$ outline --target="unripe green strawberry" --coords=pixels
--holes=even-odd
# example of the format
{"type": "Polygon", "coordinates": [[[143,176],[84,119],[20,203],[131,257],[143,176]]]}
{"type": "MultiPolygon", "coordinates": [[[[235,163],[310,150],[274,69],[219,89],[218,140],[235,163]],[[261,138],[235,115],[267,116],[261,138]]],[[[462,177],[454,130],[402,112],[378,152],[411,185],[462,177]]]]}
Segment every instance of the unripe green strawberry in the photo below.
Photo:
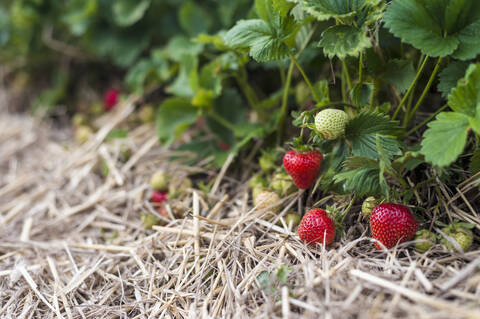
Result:
{"type": "Polygon", "coordinates": [[[261,192],[265,190],[265,188],[261,186],[256,186],[251,188],[252,198],[253,202],[257,201],[256,200],[256,199],[261,192]]]}
{"type": "Polygon", "coordinates": [[[259,159],[259,163],[260,167],[263,172],[268,172],[276,168],[275,162],[276,158],[275,154],[271,152],[264,152],[260,158],[259,159]]]}
{"type": "Polygon", "coordinates": [[[273,174],[271,185],[272,189],[282,196],[285,196],[295,192],[296,189],[294,184],[291,178],[288,174],[284,173],[278,173],[274,175],[273,174]]]}
{"type": "Polygon", "coordinates": [[[250,178],[249,183],[252,188],[255,187],[265,187],[267,186],[267,182],[266,181],[261,175],[257,174],[250,178]]]}
{"type": "Polygon", "coordinates": [[[147,212],[143,212],[141,215],[141,219],[143,227],[146,229],[152,229],[152,226],[157,225],[159,225],[161,221],[159,218],[152,214],[147,212]]]}
{"type": "Polygon", "coordinates": [[[100,171],[102,175],[102,176],[106,178],[109,174],[109,168],[106,161],[104,160],[102,160],[100,166],[100,171]]]}
{"type": "Polygon", "coordinates": [[[99,115],[103,113],[104,109],[101,103],[99,102],[97,102],[90,105],[89,112],[93,115],[99,115]]]}
{"type": "Polygon", "coordinates": [[[293,227],[298,226],[301,220],[301,216],[298,214],[294,212],[289,212],[286,217],[285,220],[288,227],[291,224],[293,227]]]}
{"type": "Polygon", "coordinates": [[[152,175],[150,182],[151,186],[154,190],[165,191],[168,189],[168,177],[165,171],[161,170],[159,170],[152,175]]]}
{"type": "Polygon", "coordinates": [[[119,159],[122,163],[126,163],[130,158],[132,154],[132,150],[128,147],[124,146],[126,147],[122,147],[121,151],[120,149],[119,159]]]}
{"type": "Polygon", "coordinates": [[[299,82],[295,88],[295,94],[296,102],[298,106],[303,107],[311,100],[311,91],[307,84],[306,85],[304,81],[300,82],[299,82]]]}
{"type": "Polygon", "coordinates": [[[378,202],[376,198],[372,196],[366,198],[362,204],[362,209],[361,207],[362,214],[369,217],[372,211],[378,204],[378,202]]]}
{"type": "Polygon", "coordinates": [[[80,113],[76,113],[72,118],[72,122],[75,127],[84,126],[82,125],[87,125],[87,119],[85,115],[80,113]]]}
{"type": "Polygon", "coordinates": [[[323,138],[329,140],[333,140],[344,135],[345,131],[345,128],[348,118],[347,114],[343,110],[330,109],[326,109],[319,112],[315,117],[315,125],[317,132],[321,134],[323,138]]]}
{"type": "MultiPolygon", "coordinates": [[[[473,234],[471,230],[456,224],[452,224],[442,229],[445,234],[455,240],[463,251],[464,252],[468,250],[471,246],[473,242],[473,234]]],[[[460,251],[451,241],[444,237],[442,237],[441,242],[448,250],[455,251],[460,251]]]]}
{"type": "Polygon", "coordinates": [[[417,232],[415,238],[415,250],[421,253],[424,253],[436,244],[436,235],[433,233],[425,229],[418,231],[417,232]]]}
{"type": "Polygon", "coordinates": [[[168,189],[168,193],[170,198],[176,198],[184,194],[188,189],[192,187],[192,182],[190,178],[186,177],[180,181],[178,180],[170,182],[168,189]]]}
{"type": "Polygon", "coordinates": [[[274,192],[266,190],[262,190],[256,197],[254,201],[254,206],[259,210],[267,209],[275,213],[279,212],[281,208],[278,204],[281,200],[279,196],[274,192]]]}
{"type": "Polygon", "coordinates": [[[153,106],[148,104],[142,107],[138,115],[139,119],[145,124],[154,122],[155,118],[155,110],[153,106]]]}
{"type": "Polygon", "coordinates": [[[78,142],[76,143],[82,144],[88,141],[93,134],[93,130],[90,127],[86,126],[80,126],[76,128],[75,133],[75,140],[78,142]]]}

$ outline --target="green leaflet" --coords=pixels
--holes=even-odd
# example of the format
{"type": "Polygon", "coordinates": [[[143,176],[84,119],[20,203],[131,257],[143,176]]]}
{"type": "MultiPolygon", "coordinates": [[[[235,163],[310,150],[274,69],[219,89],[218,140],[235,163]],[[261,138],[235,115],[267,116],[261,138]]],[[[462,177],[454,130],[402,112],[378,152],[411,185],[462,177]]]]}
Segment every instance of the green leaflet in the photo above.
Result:
{"type": "Polygon", "coordinates": [[[458,81],[457,86],[453,89],[448,97],[448,104],[454,112],[443,112],[438,115],[435,120],[429,123],[423,137],[421,153],[425,155],[426,161],[439,166],[446,166],[455,161],[462,152],[465,146],[468,131],[471,127],[477,134],[480,133],[480,64],[471,64],[467,70],[464,79],[458,81]]]}
{"type": "Polygon", "coordinates": [[[181,7],[178,13],[178,18],[181,26],[189,35],[194,36],[200,33],[207,32],[212,24],[211,18],[204,8],[203,8],[192,1],[186,1],[181,7]]]}
{"type": "Polygon", "coordinates": [[[436,118],[436,119],[428,124],[429,129],[424,134],[421,145],[422,145],[421,153],[425,155],[426,161],[439,166],[447,166],[457,159],[463,150],[466,142],[467,132],[469,125],[469,120],[466,115],[454,112],[441,112],[436,118]]]}
{"type": "Polygon", "coordinates": [[[384,19],[386,27],[396,36],[420,50],[427,55],[437,57],[444,57],[450,55],[458,59],[467,60],[475,57],[480,51],[480,11],[480,2],[476,0],[406,0],[393,0],[388,7],[384,19]]]}
{"type": "Polygon", "coordinates": [[[382,148],[389,158],[400,153],[401,143],[395,139],[395,135],[399,134],[400,130],[397,125],[397,122],[391,121],[387,115],[372,111],[362,111],[347,123],[345,133],[345,138],[351,142],[352,146],[352,152],[355,156],[359,156],[369,158],[376,160],[379,156],[377,148],[377,137],[382,148]]]}
{"type": "Polygon", "coordinates": [[[259,62],[277,61],[288,57],[291,49],[295,43],[295,37],[300,27],[291,15],[285,14],[285,4],[274,6],[271,0],[255,0],[257,14],[261,19],[239,20],[234,27],[228,31],[224,38],[226,44],[235,49],[246,49],[252,58],[259,62]]]}
{"type": "Polygon", "coordinates": [[[371,42],[365,32],[353,26],[343,25],[337,25],[329,28],[323,32],[322,37],[318,44],[319,46],[323,48],[324,54],[330,58],[336,56],[341,59],[343,59],[347,56],[358,56],[359,53],[371,46],[371,42]]]}
{"type": "Polygon", "coordinates": [[[156,118],[157,136],[166,146],[170,145],[180,134],[192,124],[195,122],[198,116],[198,108],[192,106],[189,99],[173,97],[165,100],[158,108],[156,118]]]}
{"type": "Polygon", "coordinates": [[[141,19],[150,5],[150,0],[116,0],[112,6],[114,17],[115,22],[120,26],[129,26],[135,23],[141,19]]]}
{"type": "Polygon", "coordinates": [[[437,89],[442,92],[442,97],[447,97],[452,89],[456,86],[458,80],[462,78],[465,74],[466,69],[469,65],[467,62],[459,61],[452,62],[440,72],[439,77],[439,82],[437,86],[437,89]]]}
{"type": "Polygon", "coordinates": [[[266,21],[258,19],[246,20],[241,20],[231,29],[227,33],[224,38],[226,43],[233,48],[245,48],[249,50],[249,53],[252,58],[259,62],[263,62],[280,60],[286,58],[290,53],[290,49],[286,42],[297,29],[291,17],[291,21],[280,30],[276,30],[270,27],[266,21]]]}
{"type": "Polygon", "coordinates": [[[448,105],[456,112],[462,113],[470,117],[474,117],[479,115],[480,97],[480,63],[475,65],[470,65],[466,72],[464,81],[459,81],[454,89],[452,89],[450,94],[448,97],[448,105]]]}

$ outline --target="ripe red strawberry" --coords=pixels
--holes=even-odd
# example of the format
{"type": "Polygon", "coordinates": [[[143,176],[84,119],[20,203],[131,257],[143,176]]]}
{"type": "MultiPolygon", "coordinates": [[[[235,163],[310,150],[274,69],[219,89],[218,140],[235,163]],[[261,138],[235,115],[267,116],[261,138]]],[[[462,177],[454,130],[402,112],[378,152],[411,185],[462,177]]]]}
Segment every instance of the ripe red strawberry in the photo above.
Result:
{"type": "MultiPolygon", "coordinates": [[[[408,208],[402,205],[390,203],[385,203],[377,206],[373,209],[370,218],[370,225],[372,237],[382,243],[387,248],[391,248],[397,244],[407,241],[413,238],[418,227],[418,222],[409,210],[408,208]]],[[[381,249],[381,247],[376,241],[375,245],[377,249],[381,249]]]]}
{"type": "Polygon", "coordinates": [[[312,209],[305,214],[300,223],[298,227],[298,233],[301,240],[309,244],[325,243],[325,245],[329,245],[334,239],[335,235],[335,226],[334,222],[327,214],[327,212],[321,209],[312,209]]]}
{"type": "Polygon", "coordinates": [[[323,158],[321,153],[318,151],[312,151],[304,153],[300,153],[294,150],[291,150],[284,155],[283,160],[283,165],[288,174],[291,176],[294,182],[299,188],[304,189],[309,188],[316,179],[320,171],[321,166],[321,162],[323,158]]]}
{"type": "Polygon", "coordinates": [[[109,111],[110,110],[117,104],[118,100],[119,92],[117,89],[113,88],[111,88],[105,93],[104,98],[104,106],[105,110],[109,111]]]}
{"type": "Polygon", "coordinates": [[[155,190],[152,194],[151,201],[158,204],[165,202],[167,199],[167,192],[163,192],[155,190]]]}

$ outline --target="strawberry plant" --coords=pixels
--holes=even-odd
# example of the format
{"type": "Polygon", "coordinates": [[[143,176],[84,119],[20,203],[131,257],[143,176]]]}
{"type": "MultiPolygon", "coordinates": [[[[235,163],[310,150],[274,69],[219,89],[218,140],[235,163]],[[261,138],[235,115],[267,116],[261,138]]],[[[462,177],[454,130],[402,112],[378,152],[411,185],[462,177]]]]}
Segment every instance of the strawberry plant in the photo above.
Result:
{"type": "MultiPolygon", "coordinates": [[[[157,137],[164,146],[194,153],[196,158],[219,167],[231,156],[241,165],[244,158],[258,159],[262,174],[251,180],[255,199],[274,189],[282,195],[290,193],[291,184],[283,184],[276,155],[280,149],[283,155],[283,166],[298,188],[344,196],[353,194],[357,200],[373,195],[379,201],[410,202],[419,188],[437,179],[452,185],[473,176],[480,171],[480,62],[480,2],[473,0],[357,0],[230,0],[226,1],[200,0],[173,1],[151,0],[86,1],[8,0],[0,5],[0,60],[11,66],[8,73],[13,87],[34,81],[46,83],[33,104],[37,106],[65,104],[71,111],[76,108],[74,94],[82,85],[97,88],[100,94],[113,86],[124,94],[135,93],[143,96],[149,107],[139,117],[147,124],[155,117],[157,137]],[[184,132],[189,132],[187,140],[182,138],[184,132]],[[275,156],[267,156],[274,148],[275,156]]],[[[105,98],[105,109],[111,109],[117,103],[118,91],[110,91],[105,98]]],[[[92,111],[86,116],[75,116],[76,126],[85,125],[85,119],[98,112],[92,111]]],[[[77,129],[79,141],[88,139],[89,129],[77,129]]],[[[180,182],[174,188],[189,189],[189,184],[180,182]]],[[[173,197],[180,192],[174,189],[169,194],[173,197]]]]}

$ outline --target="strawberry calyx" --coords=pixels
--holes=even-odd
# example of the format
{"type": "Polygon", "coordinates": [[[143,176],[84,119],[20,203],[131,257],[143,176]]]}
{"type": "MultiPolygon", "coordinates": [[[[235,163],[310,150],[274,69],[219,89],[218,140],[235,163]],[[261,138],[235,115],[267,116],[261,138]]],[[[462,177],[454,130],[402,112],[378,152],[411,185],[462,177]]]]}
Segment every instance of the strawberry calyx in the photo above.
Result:
{"type": "Polygon", "coordinates": [[[291,142],[287,143],[288,144],[291,146],[291,149],[296,151],[299,153],[306,153],[317,150],[317,149],[310,144],[307,144],[303,142],[303,138],[300,136],[298,137],[293,139],[291,142]]]}

